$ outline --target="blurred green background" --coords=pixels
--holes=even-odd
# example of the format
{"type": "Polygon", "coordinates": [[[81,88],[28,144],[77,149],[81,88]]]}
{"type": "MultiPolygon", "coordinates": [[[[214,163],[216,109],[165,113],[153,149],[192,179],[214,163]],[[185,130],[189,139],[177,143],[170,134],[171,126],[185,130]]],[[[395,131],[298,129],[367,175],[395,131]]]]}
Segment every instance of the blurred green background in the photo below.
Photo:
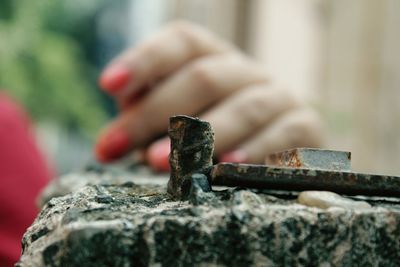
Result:
{"type": "Polygon", "coordinates": [[[99,89],[97,83],[100,72],[111,59],[155,30],[168,19],[165,14],[172,1],[154,0],[149,1],[135,0],[56,0],[0,0],[0,93],[4,91],[18,102],[26,111],[31,120],[38,144],[57,175],[69,172],[84,165],[93,160],[93,146],[97,133],[117,112],[113,100],[99,89]]]}
{"type": "Polygon", "coordinates": [[[18,102],[26,111],[32,122],[38,143],[57,175],[69,172],[86,164],[93,159],[93,146],[97,133],[117,112],[113,100],[99,89],[97,83],[100,72],[110,60],[122,51],[159,27],[164,19],[165,1],[119,0],[108,1],[104,0],[0,0],[0,93],[4,91],[18,102]]]}
{"type": "Polygon", "coordinates": [[[65,173],[81,166],[93,158],[92,148],[97,132],[115,113],[114,102],[97,87],[97,80],[100,72],[111,58],[120,52],[128,44],[122,21],[117,19],[126,17],[125,10],[129,0],[104,1],[100,0],[87,0],[83,1],[73,0],[63,1],[41,0],[0,0],[0,92],[5,92],[23,106],[33,123],[39,145],[58,174],[65,173]]]}
{"type": "Polygon", "coordinates": [[[1,0],[0,8],[0,86],[21,103],[27,110],[32,118],[37,121],[51,121],[67,129],[76,130],[91,138],[107,118],[106,110],[99,104],[101,96],[96,87],[96,78],[99,71],[93,63],[92,55],[86,49],[95,39],[91,36],[93,24],[87,22],[88,18],[94,15],[101,6],[98,1],[87,1],[86,7],[74,10],[64,1],[43,0],[39,1],[1,0]]]}

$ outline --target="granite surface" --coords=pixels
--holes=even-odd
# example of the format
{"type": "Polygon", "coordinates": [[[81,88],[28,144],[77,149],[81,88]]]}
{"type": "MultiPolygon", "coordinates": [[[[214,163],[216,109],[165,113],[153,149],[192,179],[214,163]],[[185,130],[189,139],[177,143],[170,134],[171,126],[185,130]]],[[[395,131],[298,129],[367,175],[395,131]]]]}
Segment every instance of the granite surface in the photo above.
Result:
{"type": "Polygon", "coordinates": [[[352,197],[349,201],[364,201],[370,204],[362,208],[342,208],[332,207],[324,209],[299,204],[297,192],[248,190],[243,188],[214,188],[213,192],[196,191],[188,201],[174,201],[166,193],[167,178],[156,177],[144,169],[136,167],[126,171],[119,167],[106,168],[94,165],[84,170],[62,177],[49,186],[42,199],[43,209],[22,239],[23,253],[17,267],[34,266],[230,266],[400,266],[400,198],[352,197]]]}

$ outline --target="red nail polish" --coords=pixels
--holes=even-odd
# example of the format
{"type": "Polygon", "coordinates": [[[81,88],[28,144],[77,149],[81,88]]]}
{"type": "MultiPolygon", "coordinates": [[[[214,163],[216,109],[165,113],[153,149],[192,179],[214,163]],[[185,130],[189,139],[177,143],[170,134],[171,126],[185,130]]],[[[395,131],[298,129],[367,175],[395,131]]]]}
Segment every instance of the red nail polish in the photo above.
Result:
{"type": "Polygon", "coordinates": [[[129,150],[131,143],[131,141],[128,135],[125,131],[118,129],[114,129],[101,136],[99,141],[96,145],[96,153],[97,159],[101,162],[109,162],[119,158],[125,154],[129,150]]]}
{"type": "Polygon", "coordinates": [[[102,89],[107,92],[111,94],[113,94],[121,90],[128,85],[129,81],[133,79],[132,74],[129,69],[123,66],[117,65],[112,65],[106,69],[101,75],[99,79],[99,84],[102,89]]]}
{"type": "Polygon", "coordinates": [[[147,160],[150,166],[155,170],[161,172],[168,172],[170,169],[169,161],[170,145],[170,140],[168,139],[163,139],[161,140],[156,142],[149,147],[147,154],[147,160]]]}
{"type": "Polygon", "coordinates": [[[248,157],[246,152],[242,150],[234,150],[236,151],[229,152],[222,155],[219,157],[220,162],[225,162],[240,163],[244,163],[248,161],[248,157]]]}

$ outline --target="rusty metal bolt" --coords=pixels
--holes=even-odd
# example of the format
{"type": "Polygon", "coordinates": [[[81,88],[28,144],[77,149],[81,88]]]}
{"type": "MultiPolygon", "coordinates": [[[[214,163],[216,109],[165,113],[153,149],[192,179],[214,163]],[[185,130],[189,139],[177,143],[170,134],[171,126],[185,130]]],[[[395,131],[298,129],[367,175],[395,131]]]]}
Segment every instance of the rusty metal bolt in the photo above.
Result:
{"type": "Polygon", "coordinates": [[[171,140],[171,150],[169,158],[171,169],[171,175],[168,184],[168,193],[177,199],[185,199],[185,192],[189,192],[184,188],[190,186],[191,175],[195,173],[200,173],[204,174],[209,172],[213,164],[212,160],[214,145],[214,134],[210,124],[197,118],[193,118],[188,116],[179,115],[170,118],[168,133],[171,140]]]}

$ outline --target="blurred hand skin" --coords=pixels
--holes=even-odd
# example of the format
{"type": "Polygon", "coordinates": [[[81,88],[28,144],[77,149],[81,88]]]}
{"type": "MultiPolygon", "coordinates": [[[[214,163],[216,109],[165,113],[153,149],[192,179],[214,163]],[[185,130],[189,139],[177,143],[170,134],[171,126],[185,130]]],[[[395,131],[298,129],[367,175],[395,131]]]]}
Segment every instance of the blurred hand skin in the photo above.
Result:
{"type": "Polygon", "coordinates": [[[168,160],[170,145],[166,133],[170,116],[181,114],[198,117],[211,123],[215,132],[215,154],[220,161],[255,163],[264,163],[269,153],[295,147],[319,147],[321,140],[321,125],[318,115],[287,90],[278,85],[265,71],[266,70],[230,44],[220,39],[205,29],[185,21],[177,21],[167,25],[154,35],[138,45],[127,50],[110,62],[100,76],[99,83],[102,89],[114,98],[120,109],[118,116],[101,131],[97,141],[95,151],[97,159],[104,163],[114,161],[134,149],[144,149],[147,163],[156,171],[167,171],[169,167],[168,160]]]}

